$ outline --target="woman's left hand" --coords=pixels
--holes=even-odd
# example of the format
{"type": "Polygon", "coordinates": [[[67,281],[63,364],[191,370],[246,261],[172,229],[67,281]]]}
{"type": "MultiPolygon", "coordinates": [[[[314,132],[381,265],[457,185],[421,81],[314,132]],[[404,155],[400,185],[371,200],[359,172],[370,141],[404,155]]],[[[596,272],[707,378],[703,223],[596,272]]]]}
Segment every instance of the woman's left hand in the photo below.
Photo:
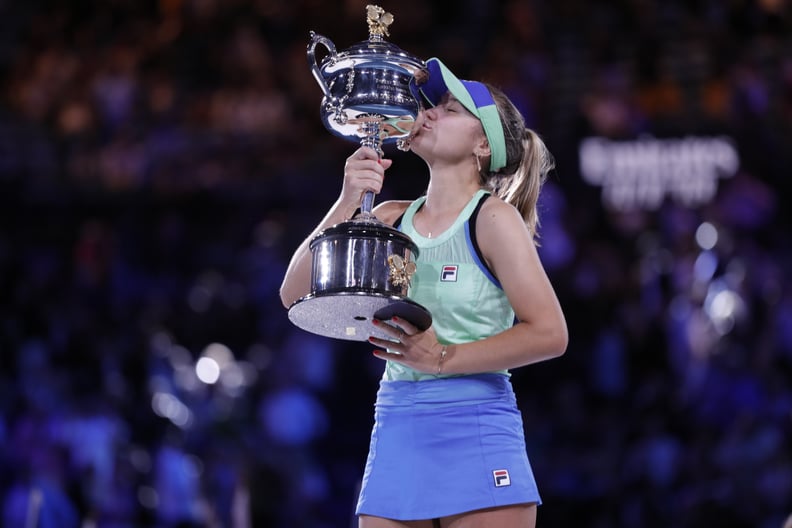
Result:
{"type": "Polygon", "coordinates": [[[384,350],[375,350],[373,355],[384,360],[391,360],[402,364],[422,373],[437,374],[443,355],[444,346],[440,344],[432,327],[421,333],[414,325],[402,318],[394,317],[386,321],[374,319],[373,323],[385,333],[391,336],[395,341],[372,336],[367,340],[371,343],[395,351],[391,352],[384,350]]]}

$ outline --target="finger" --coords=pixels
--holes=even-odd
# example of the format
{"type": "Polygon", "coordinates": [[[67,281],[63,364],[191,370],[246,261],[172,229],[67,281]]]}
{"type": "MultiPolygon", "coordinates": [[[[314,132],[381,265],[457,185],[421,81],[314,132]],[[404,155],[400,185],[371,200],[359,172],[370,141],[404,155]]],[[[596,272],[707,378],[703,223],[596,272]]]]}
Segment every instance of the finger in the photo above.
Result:
{"type": "MultiPolygon", "coordinates": [[[[371,336],[368,338],[368,342],[383,349],[382,352],[386,352],[386,349],[391,350],[397,349],[399,347],[403,347],[403,344],[399,342],[381,338],[371,336]]],[[[401,348],[398,349],[401,350],[401,348]]]]}
{"type": "Polygon", "coordinates": [[[384,166],[376,160],[364,159],[359,160],[350,160],[345,167],[346,173],[357,172],[367,176],[372,176],[378,179],[383,179],[384,177],[386,167],[384,166]]]}
{"type": "Polygon", "coordinates": [[[398,354],[392,353],[382,350],[374,350],[373,355],[378,358],[384,360],[389,360],[399,362],[404,360],[404,356],[398,354]]]}
{"type": "Polygon", "coordinates": [[[348,168],[345,175],[344,184],[348,190],[356,190],[360,192],[369,191],[379,193],[383,185],[383,175],[374,170],[354,168],[348,168]]]}
{"type": "Polygon", "coordinates": [[[394,337],[397,338],[402,335],[403,329],[400,327],[392,323],[392,319],[388,320],[373,318],[372,320],[372,324],[377,327],[377,328],[394,337]]]}
{"type": "Polygon", "coordinates": [[[362,171],[358,171],[349,174],[349,176],[351,183],[362,189],[367,189],[375,187],[381,188],[383,181],[383,177],[375,172],[364,170],[362,171]]]}
{"type": "Polygon", "coordinates": [[[408,321],[402,318],[396,316],[391,317],[391,323],[397,326],[403,330],[407,335],[411,336],[419,332],[418,331],[417,327],[408,321]]]}
{"type": "Polygon", "coordinates": [[[377,151],[370,147],[362,146],[351,156],[351,159],[364,160],[372,160],[377,161],[380,157],[377,151]]]}

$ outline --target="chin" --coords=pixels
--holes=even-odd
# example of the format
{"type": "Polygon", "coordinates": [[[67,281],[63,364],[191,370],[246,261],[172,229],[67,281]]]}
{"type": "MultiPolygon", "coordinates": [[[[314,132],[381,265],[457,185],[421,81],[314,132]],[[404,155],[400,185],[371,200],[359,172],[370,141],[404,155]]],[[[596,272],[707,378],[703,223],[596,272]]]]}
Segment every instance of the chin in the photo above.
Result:
{"type": "Polygon", "coordinates": [[[409,151],[414,153],[419,156],[423,158],[422,153],[426,149],[423,149],[419,138],[417,136],[411,139],[409,151]]]}

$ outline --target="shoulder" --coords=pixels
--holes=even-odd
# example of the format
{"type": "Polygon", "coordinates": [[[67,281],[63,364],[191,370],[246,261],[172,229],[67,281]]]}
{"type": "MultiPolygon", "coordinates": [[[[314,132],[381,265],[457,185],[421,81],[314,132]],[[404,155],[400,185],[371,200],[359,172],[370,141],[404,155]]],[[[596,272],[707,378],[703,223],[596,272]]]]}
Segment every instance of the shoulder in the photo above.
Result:
{"type": "Polygon", "coordinates": [[[373,212],[378,219],[385,224],[392,225],[405,211],[412,202],[411,200],[389,200],[381,203],[375,207],[373,212]]]}
{"type": "Polygon", "coordinates": [[[525,224],[524,220],[516,208],[495,195],[490,195],[482,204],[478,215],[477,224],[477,231],[482,232],[489,230],[497,230],[509,227],[521,228],[525,228],[525,224]]]}
{"type": "Polygon", "coordinates": [[[523,248],[527,245],[533,246],[533,240],[522,216],[515,207],[493,195],[483,202],[476,221],[475,229],[480,248],[485,255],[489,257],[502,252],[508,253],[519,248],[523,248]]]}

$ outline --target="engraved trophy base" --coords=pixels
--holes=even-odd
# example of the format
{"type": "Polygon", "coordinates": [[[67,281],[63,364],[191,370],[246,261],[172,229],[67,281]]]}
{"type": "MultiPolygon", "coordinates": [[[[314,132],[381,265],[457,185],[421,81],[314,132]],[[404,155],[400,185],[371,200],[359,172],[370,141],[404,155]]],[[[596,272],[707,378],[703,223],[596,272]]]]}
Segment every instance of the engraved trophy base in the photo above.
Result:
{"type": "Polygon", "coordinates": [[[365,341],[371,336],[387,339],[393,338],[372,323],[372,319],[386,320],[394,316],[405,319],[422,331],[431,327],[432,317],[425,308],[411,300],[400,296],[355,291],[349,292],[308,294],[292,304],[288,311],[288,316],[291,322],[300,328],[319,335],[339,339],[355,341],[365,341]]]}

